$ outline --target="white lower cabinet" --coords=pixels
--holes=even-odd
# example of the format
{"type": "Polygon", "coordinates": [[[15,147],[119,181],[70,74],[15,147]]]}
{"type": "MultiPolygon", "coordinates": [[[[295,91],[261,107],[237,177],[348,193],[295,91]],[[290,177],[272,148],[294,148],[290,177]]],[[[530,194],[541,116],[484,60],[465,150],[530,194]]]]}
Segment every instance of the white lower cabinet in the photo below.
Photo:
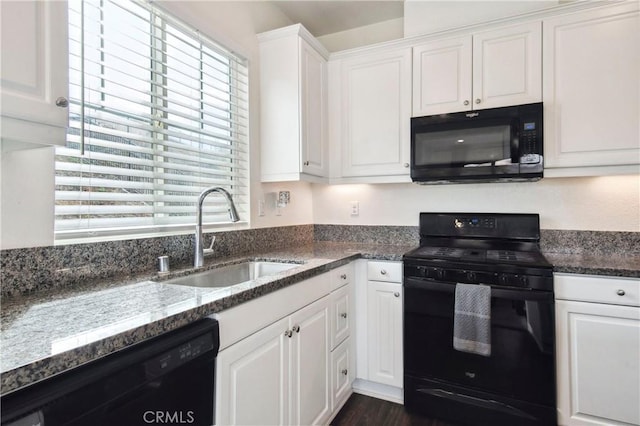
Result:
{"type": "Polygon", "coordinates": [[[330,394],[332,415],[336,415],[352,393],[352,385],[355,378],[355,371],[354,340],[351,335],[354,328],[354,267],[352,263],[332,271],[332,289],[334,289],[330,295],[330,311],[331,319],[330,323],[331,365],[331,387],[330,394]]]}
{"type": "Polygon", "coordinates": [[[356,289],[356,297],[357,377],[353,387],[355,392],[399,403],[403,403],[403,333],[402,262],[380,261],[363,261],[357,263],[358,278],[356,289]]]}
{"type": "Polygon", "coordinates": [[[330,415],[329,383],[329,298],[325,297],[220,352],[217,359],[218,389],[217,424],[263,425],[280,424],[310,425],[323,423],[330,415]]]}
{"type": "Polygon", "coordinates": [[[398,283],[368,281],[368,326],[369,380],[379,383],[402,388],[403,381],[402,338],[402,286],[398,283]]]}
{"type": "Polygon", "coordinates": [[[563,425],[640,425],[640,280],[635,279],[557,274],[555,278],[556,295],[558,402],[558,424],[563,425]]]}
{"type": "Polygon", "coordinates": [[[352,291],[353,265],[346,265],[323,274],[222,312],[216,316],[220,324],[221,348],[217,358],[216,387],[216,424],[231,425],[300,425],[327,424],[342,406],[350,394],[355,370],[355,361],[349,335],[352,325],[352,291]]]}
{"type": "Polygon", "coordinates": [[[231,425],[287,424],[289,408],[289,365],[290,355],[289,338],[284,335],[284,331],[289,330],[289,319],[285,318],[220,352],[217,358],[217,381],[216,424],[231,425]]]}

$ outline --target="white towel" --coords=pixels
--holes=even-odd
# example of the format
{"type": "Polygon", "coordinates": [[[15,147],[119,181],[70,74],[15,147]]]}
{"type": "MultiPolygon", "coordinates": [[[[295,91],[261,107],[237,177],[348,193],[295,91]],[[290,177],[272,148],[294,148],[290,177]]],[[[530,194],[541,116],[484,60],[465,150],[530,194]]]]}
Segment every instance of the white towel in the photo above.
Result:
{"type": "Polygon", "coordinates": [[[491,356],[491,287],[484,285],[463,284],[457,283],[455,291],[454,316],[453,345],[455,350],[487,356],[491,356]]]}

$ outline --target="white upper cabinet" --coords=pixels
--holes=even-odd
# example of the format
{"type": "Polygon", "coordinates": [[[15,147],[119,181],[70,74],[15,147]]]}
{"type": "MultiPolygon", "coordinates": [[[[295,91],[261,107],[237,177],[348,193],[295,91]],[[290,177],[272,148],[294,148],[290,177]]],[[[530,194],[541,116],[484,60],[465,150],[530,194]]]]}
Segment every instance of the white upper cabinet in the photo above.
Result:
{"type": "Polygon", "coordinates": [[[328,175],[327,128],[327,64],[328,52],[322,46],[305,28],[298,24],[259,35],[260,49],[261,148],[261,174],[263,182],[309,180],[317,182],[328,175]]]}
{"type": "MultiPolygon", "coordinates": [[[[545,168],[587,168],[597,166],[638,165],[640,161],[640,18],[637,1],[620,4],[551,18],[544,21],[544,52],[545,160],[545,168]]],[[[638,172],[638,166],[626,170],[638,172]]]]}
{"type": "Polygon", "coordinates": [[[340,150],[341,158],[341,169],[338,177],[404,176],[408,179],[409,171],[410,139],[411,77],[411,49],[407,48],[395,49],[383,49],[365,54],[343,56],[332,65],[330,72],[339,74],[331,80],[334,84],[330,90],[332,106],[332,124],[334,128],[332,149],[340,150]]]}
{"type": "Polygon", "coordinates": [[[541,22],[536,22],[514,25],[454,38],[430,41],[413,47],[413,116],[419,116],[539,102],[542,98],[542,77],[541,22]]]}
{"type": "Polygon", "coordinates": [[[68,115],[66,106],[68,91],[67,3],[63,1],[1,1],[0,5],[1,25],[1,67],[0,92],[2,108],[1,124],[3,149],[19,149],[49,145],[64,145],[68,115]]]}

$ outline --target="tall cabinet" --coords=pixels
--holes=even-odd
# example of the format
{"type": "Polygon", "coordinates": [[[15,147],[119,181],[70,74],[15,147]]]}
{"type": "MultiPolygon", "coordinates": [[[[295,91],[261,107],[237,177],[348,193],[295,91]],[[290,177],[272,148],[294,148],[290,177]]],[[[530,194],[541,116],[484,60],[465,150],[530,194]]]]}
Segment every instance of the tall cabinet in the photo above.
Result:
{"type": "Polygon", "coordinates": [[[64,145],[68,118],[67,102],[68,86],[67,19],[67,1],[7,1],[0,2],[1,30],[1,47],[2,57],[1,66],[0,93],[2,104],[1,115],[2,141],[3,149],[18,149],[48,145],[64,145]]]}
{"type": "Polygon", "coordinates": [[[328,176],[327,127],[327,66],[328,52],[302,25],[298,24],[258,35],[260,50],[261,177],[263,182],[308,180],[313,181],[320,181],[328,176]]]}
{"type": "Polygon", "coordinates": [[[396,176],[400,181],[407,180],[409,175],[411,95],[411,48],[383,48],[356,54],[350,54],[332,59],[330,69],[331,86],[330,90],[332,141],[331,149],[335,150],[340,160],[335,162],[341,167],[331,175],[342,178],[385,176],[388,181],[392,181],[392,176],[396,176]]]}
{"type": "MultiPolygon", "coordinates": [[[[635,165],[622,171],[637,173],[640,160],[640,8],[638,2],[616,2],[611,5],[550,18],[544,20],[544,59],[543,64],[545,123],[545,168],[586,168],[591,167],[635,165]]],[[[588,170],[582,174],[591,174],[588,170]]]]}

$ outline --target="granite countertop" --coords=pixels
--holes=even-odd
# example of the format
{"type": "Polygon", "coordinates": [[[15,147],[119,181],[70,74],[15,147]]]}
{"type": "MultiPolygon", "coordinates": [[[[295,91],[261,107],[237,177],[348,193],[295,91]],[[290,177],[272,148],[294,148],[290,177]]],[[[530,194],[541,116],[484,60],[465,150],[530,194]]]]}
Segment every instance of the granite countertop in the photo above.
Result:
{"type": "MultiPolygon", "coordinates": [[[[191,268],[173,270],[170,274],[115,278],[105,281],[86,283],[83,287],[41,292],[27,296],[4,298],[2,302],[0,339],[2,346],[0,357],[1,393],[4,394],[137,343],[188,324],[199,319],[330,270],[359,258],[401,261],[402,255],[415,246],[347,243],[316,242],[308,245],[221,259],[206,259],[205,268],[195,271],[191,268]],[[242,262],[248,260],[281,261],[299,264],[295,268],[269,276],[223,288],[199,288],[168,284],[168,280],[220,266],[242,262]]],[[[608,256],[544,253],[557,272],[634,277],[640,277],[640,256],[608,256]]]]}
{"type": "Polygon", "coordinates": [[[545,252],[544,255],[547,259],[554,267],[554,272],[596,275],[604,275],[620,277],[640,278],[640,255],[600,254],[596,254],[554,253],[545,252]]]}
{"type": "Polygon", "coordinates": [[[177,328],[212,314],[327,271],[361,257],[398,261],[402,260],[402,254],[413,247],[338,243],[317,243],[310,245],[222,259],[206,259],[205,268],[194,271],[192,267],[173,271],[169,274],[135,277],[96,283],[88,283],[81,288],[42,292],[22,297],[4,298],[2,302],[0,339],[2,346],[0,357],[1,381],[1,394],[6,393],[139,342],[177,328]],[[167,280],[229,264],[238,263],[247,260],[282,261],[300,264],[292,269],[225,288],[199,288],[168,284],[167,280]]]}

